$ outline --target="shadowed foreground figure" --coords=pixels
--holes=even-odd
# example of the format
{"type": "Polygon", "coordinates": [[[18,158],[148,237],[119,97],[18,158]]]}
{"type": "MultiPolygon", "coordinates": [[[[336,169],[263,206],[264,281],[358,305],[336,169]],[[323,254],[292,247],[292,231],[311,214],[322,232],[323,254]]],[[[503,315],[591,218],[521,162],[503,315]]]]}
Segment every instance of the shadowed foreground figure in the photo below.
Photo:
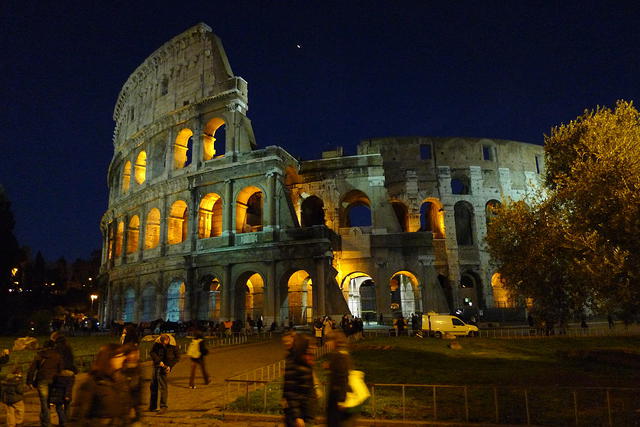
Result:
{"type": "Polygon", "coordinates": [[[282,341],[288,351],[285,362],[284,386],[283,390],[285,421],[286,427],[300,427],[312,425],[317,409],[317,397],[315,391],[313,373],[313,355],[309,337],[303,334],[294,333],[282,341]]]}
{"type": "Polygon", "coordinates": [[[348,352],[348,346],[346,336],[340,331],[334,330],[329,335],[328,340],[328,344],[331,351],[328,355],[329,361],[329,389],[327,407],[327,423],[328,427],[351,427],[356,425],[356,415],[348,412],[344,410],[340,407],[340,403],[345,401],[347,393],[350,389],[348,383],[349,371],[353,366],[350,354],[348,352]]]}
{"type": "Polygon", "coordinates": [[[150,396],[149,411],[156,411],[158,402],[158,392],[160,395],[160,412],[165,413],[168,407],[168,391],[167,376],[171,371],[174,365],[178,362],[179,358],[177,347],[171,343],[171,337],[167,334],[162,334],[154,344],[150,352],[150,356],[153,361],[153,375],[150,387],[150,396]]]}

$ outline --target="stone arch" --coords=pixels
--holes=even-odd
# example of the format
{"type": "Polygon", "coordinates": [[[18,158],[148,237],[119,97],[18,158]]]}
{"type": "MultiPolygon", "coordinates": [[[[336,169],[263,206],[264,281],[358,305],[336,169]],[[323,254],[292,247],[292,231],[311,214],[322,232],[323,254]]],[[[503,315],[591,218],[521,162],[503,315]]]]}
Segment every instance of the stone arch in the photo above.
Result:
{"type": "Polygon", "coordinates": [[[192,140],[193,132],[188,128],[184,128],[179,131],[177,136],[173,145],[173,165],[174,169],[181,169],[190,164],[191,163],[193,148],[193,138],[192,140]]]}
{"type": "Polygon", "coordinates": [[[137,156],[134,168],[134,176],[136,183],[140,185],[144,183],[146,179],[146,175],[147,159],[146,153],[143,149],[137,156]]]}
{"type": "Polygon", "coordinates": [[[158,246],[160,239],[160,211],[156,208],[151,208],[147,215],[145,230],[145,242],[144,249],[152,249],[158,246]]]}
{"type": "Polygon", "coordinates": [[[456,238],[458,246],[470,246],[474,244],[474,239],[473,235],[474,229],[473,224],[474,214],[472,205],[465,201],[459,201],[454,206],[454,214],[456,230],[456,238]]]}
{"type": "Polygon", "coordinates": [[[198,304],[198,319],[211,321],[212,320],[218,321],[221,319],[222,307],[222,285],[221,281],[216,275],[209,274],[202,277],[200,280],[198,304]]]}
{"type": "Polygon", "coordinates": [[[406,205],[402,202],[397,200],[391,202],[393,209],[399,224],[402,232],[408,232],[408,209],[406,205]]]}
{"type": "Polygon", "coordinates": [[[476,310],[480,308],[481,297],[482,293],[482,281],[478,274],[470,270],[465,270],[460,277],[460,287],[459,294],[460,300],[464,309],[472,309],[476,310]]]}
{"type": "Polygon", "coordinates": [[[492,275],[491,280],[494,307],[503,308],[512,308],[516,307],[516,301],[512,296],[509,290],[505,287],[504,282],[499,272],[497,272],[492,275]]]}
{"type": "Polygon", "coordinates": [[[120,220],[119,220],[117,224],[116,234],[115,239],[115,257],[118,257],[122,255],[123,244],[124,232],[124,221],[120,220]]]}
{"type": "Polygon", "coordinates": [[[180,279],[173,279],[167,289],[166,310],[166,321],[176,322],[184,320],[184,315],[186,296],[186,285],[184,281],[180,279]]]}
{"type": "Polygon", "coordinates": [[[225,146],[226,142],[225,129],[226,128],[225,121],[219,117],[214,117],[206,123],[202,137],[203,143],[203,160],[205,161],[213,159],[215,157],[219,157],[225,155],[225,146]],[[219,140],[220,144],[216,144],[219,140]]]}
{"type": "Polygon", "coordinates": [[[445,239],[444,209],[439,199],[435,198],[427,198],[422,202],[420,209],[420,231],[432,232],[434,239],[445,239]]]}
{"type": "Polygon", "coordinates": [[[485,206],[486,225],[488,227],[492,219],[496,217],[501,206],[502,205],[500,201],[493,199],[487,202],[485,206]]]}
{"type": "Polygon", "coordinates": [[[368,196],[363,192],[359,190],[351,190],[342,197],[340,205],[340,227],[351,227],[372,226],[372,221],[371,202],[368,196]]]}
{"type": "Polygon", "coordinates": [[[198,215],[198,238],[208,238],[222,235],[223,207],[222,199],[217,193],[207,193],[202,199],[199,206],[198,215]]]}
{"type": "Polygon", "coordinates": [[[264,192],[259,188],[255,186],[246,186],[238,194],[236,198],[236,232],[241,233],[262,231],[263,227],[263,222],[264,192]]]}
{"type": "Polygon", "coordinates": [[[408,271],[398,271],[391,276],[389,283],[389,288],[391,295],[391,308],[392,312],[399,314],[406,318],[410,317],[412,313],[420,313],[423,311],[422,302],[422,292],[420,284],[415,274],[408,271]]]}
{"type": "Polygon", "coordinates": [[[151,321],[156,319],[157,294],[155,286],[151,283],[147,283],[143,289],[141,296],[142,304],[141,321],[151,321]]]}
{"type": "Polygon", "coordinates": [[[177,200],[172,205],[169,212],[168,225],[168,232],[167,236],[168,244],[176,244],[184,242],[186,240],[188,227],[188,210],[187,203],[182,200],[177,200]]]}
{"type": "Polygon", "coordinates": [[[352,315],[363,318],[367,320],[375,320],[377,313],[377,300],[375,283],[371,276],[364,272],[360,271],[356,271],[346,275],[342,281],[341,287],[343,291],[347,288],[348,292],[347,302],[352,315]]]}
{"type": "Polygon", "coordinates": [[[134,215],[130,218],[127,233],[127,248],[126,253],[129,254],[136,252],[138,249],[139,237],[140,225],[140,221],[138,215],[134,215]]]}
{"type": "Polygon", "coordinates": [[[235,318],[245,322],[249,316],[253,319],[256,319],[263,314],[264,300],[264,280],[262,275],[255,271],[246,271],[240,275],[236,281],[235,288],[235,318]]]}
{"type": "Polygon", "coordinates": [[[124,293],[123,321],[128,322],[136,322],[135,316],[136,312],[136,293],[133,287],[129,287],[124,293]]]}
{"type": "Polygon", "coordinates": [[[303,200],[301,206],[301,227],[308,227],[316,225],[325,225],[324,203],[322,199],[314,195],[311,195],[303,200]]]}
{"type": "Polygon", "coordinates": [[[288,324],[290,320],[294,324],[304,324],[311,323],[313,319],[313,283],[310,274],[305,270],[299,270],[289,273],[287,281],[286,296],[281,304],[280,311],[280,320],[282,324],[288,324]]]}
{"type": "Polygon", "coordinates": [[[121,184],[121,194],[123,194],[129,191],[130,187],[131,173],[131,162],[127,160],[124,164],[123,168],[121,184]]]}

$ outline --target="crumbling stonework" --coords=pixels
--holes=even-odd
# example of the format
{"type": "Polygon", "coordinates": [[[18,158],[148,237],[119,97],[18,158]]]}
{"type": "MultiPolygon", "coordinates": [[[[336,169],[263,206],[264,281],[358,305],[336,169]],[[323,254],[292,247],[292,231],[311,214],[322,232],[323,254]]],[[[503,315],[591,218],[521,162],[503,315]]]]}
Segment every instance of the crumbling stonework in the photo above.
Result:
{"type": "Polygon", "coordinates": [[[114,156],[109,169],[109,206],[101,221],[103,240],[102,272],[108,287],[102,320],[146,321],[161,318],[171,320],[221,320],[263,316],[265,321],[304,323],[321,314],[340,315],[349,311],[370,318],[420,312],[493,307],[508,302],[493,300],[492,284],[493,273],[483,241],[490,210],[504,198],[522,199],[537,185],[542,168],[542,147],[521,142],[466,138],[384,138],[361,141],[356,156],[343,156],[341,149],[324,153],[321,160],[299,161],[280,147],[258,148],[247,114],[248,102],[247,82],[233,74],[221,43],[206,25],[199,24],[166,43],[133,72],[123,87],[115,108],[114,156]]]}

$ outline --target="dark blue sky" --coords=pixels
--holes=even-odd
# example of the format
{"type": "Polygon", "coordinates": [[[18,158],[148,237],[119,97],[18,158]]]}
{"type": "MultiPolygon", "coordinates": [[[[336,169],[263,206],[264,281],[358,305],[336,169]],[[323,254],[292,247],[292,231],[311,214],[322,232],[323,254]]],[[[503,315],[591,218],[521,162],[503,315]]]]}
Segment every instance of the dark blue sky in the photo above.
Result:
{"type": "Polygon", "coordinates": [[[494,137],[540,143],[553,125],[572,120],[586,108],[614,104],[617,99],[637,100],[640,90],[640,6],[639,2],[503,1],[280,1],[137,2],[37,1],[7,0],[0,7],[0,121],[2,152],[0,159],[0,182],[8,191],[17,223],[16,232],[20,244],[42,251],[46,259],[86,257],[100,245],[99,220],[107,206],[106,171],[113,153],[111,116],[117,95],[130,73],[158,47],[197,22],[205,22],[221,37],[234,73],[249,81],[249,110],[259,147],[278,145],[305,159],[317,157],[321,151],[341,144],[352,155],[359,140],[376,136],[411,135],[494,137]]]}

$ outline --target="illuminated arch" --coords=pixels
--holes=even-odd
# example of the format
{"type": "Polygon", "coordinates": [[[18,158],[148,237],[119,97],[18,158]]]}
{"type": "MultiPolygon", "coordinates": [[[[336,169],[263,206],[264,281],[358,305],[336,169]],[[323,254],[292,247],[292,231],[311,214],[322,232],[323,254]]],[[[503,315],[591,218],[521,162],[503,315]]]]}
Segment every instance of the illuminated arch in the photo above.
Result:
{"type": "Polygon", "coordinates": [[[241,190],[236,200],[236,233],[254,232],[261,231],[263,227],[263,194],[261,190],[254,186],[249,186],[241,190]]]}
{"type": "Polygon", "coordinates": [[[156,208],[152,208],[147,215],[146,225],[145,230],[145,242],[144,249],[151,249],[157,247],[159,243],[160,239],[160,211],[156,208]]]}
{"type": "Polygon", "coordinates": [[[412,273],[408,271],[398,271],[391,276],[389,283],[389,289],[391,293],[391,301],[392,311],[403,314],[401,316],[408,318],[413,313],[420,313],[423,311],[422,302],[422,294],[420,285],[416,276],[412,273]]]}
{"type": "Polygon", "coordinates": [[[180,131],[177,136],[173,147],[174,151],[174,156],[173,154],[174,162],[174,169],[181,169],[189,164],[192,157],[191,151],[193,146],[192,141],[193,132],[190,129],[186,128],[180,131]]]}
{"type": "Polygon", "coordinates": [[[472,205],[465,201],[459,201],[454,206],[454,214],[456,230],[456,236],[457,244],[461,246],[470,246],[474,244],[473,232],[474,230],[473,222],[474,214],[472,205]]]}
{"type": "Polygon", "coordinates": [[[444,210],[441,202],[436,198],[426,198],[423,202],[420,208],[420,231],[433,232],[433,239],[444,239],[445,237],[444,210]]]}
{"type": "Polygon", "coordinates": [[[469,270],[462,273],[460,277],[460,286],[459,295],[462,301],[462,305],[466,308],[473,308],[475,309],[480,308],[480,297],[482,290],[482,283],[478,274],[470,270],[469,270]]]}
{"type": "Polygon", "coordinates": [[[187,236],[188,222],[188,208],[186,202],[182,200],[178,200],[173,203],[170,209],[168,221],[168,229],[167,240],[168,244],[176,244],[184,242],[187,236]]]}
{"type": "Polygon", "coordinates": [[[347,274],[344,278],[341,283],[342,290],[347,292],[347,302],[352,315],[363,318],[367,320],[372,320],[376,318],[377,307],[376,288],[375,283],[371,277],[366,273],[358,271],[347,274]]]}
{"type": "Polygon", "coordinates": [[[340,223],[341,227],[349,227],[372,226],[371,204],[370,200],[366,194],[359,190],[352,190],[344,195],[340,204],[340,223]]]}
{"type": "Polygon", "coordinates": [[[115,257],[117,257],[121,256],[123,247],[124,224],[124,222],[122,221],[118,221],[115,240],[115,257]]]}
{"type": "Polygon", "coordinates": [[[323,201],[318,197],[313,195],[304,199],[301,205],[301,227],[308,227],[316,225],[325,225],[324,209],[324,205],[323,201]]]}
{"type": "Polygon", "coordinates": [[[222,303],[222,286],[220,280],[211,274],[202,278],[200,282],[200,293],[198,315],[198,320],[220,320],[222,303]]]}
{"type": "Polygon", "coordinates": [[[214,193],[209,193],[202,198],[198,212],[198,237],[202,239],[211,237],[220,236],[222,233],[223,209],[222,200],[218,194],[214,193]]]}
{"type": "Polygon", "coordinates": [[[139,184],[145,183],[146,177],[146,172],[147,158],[146,153],[143,149],[138,155],[136,160],[134,170],[135,168],[135,181],[139,184]]]}
{"type": "Polygon", "coordinates": [[[122,178],[121,191],[123,194],[129,191],[130,187],[131,171],[131,163],[130,161],[126,161],[123,168],[122,178]]]}
{"type": "Polygon", "coordinates": [[[166,317],[167,321],[177,322],[183,320],[184,320],[185,296],[186,292],[186,284],[182,281],[173,281],[170,285],[167,292],[167,296],[166,317]]]}
{"type": "Polygon", "coordinates": [[[287,282],[287,295],[281,306],[280,312],[282,321],[290,321],[296,324],[305,324],[310,323],[313,319],[313,297],[312,280],[308,272],[304,270],[298,270],[291,274],[287,282]]]}
{"type": "Polygon", "coordinates": [[[131,217],[127,231],[127,254],[135,253],[138,249],[139,237],[140,223],[139,216],[135,215],[131,217]]]}
{"type": "Polygon", "coordinates": [[[246,321],[248,316],[255,320],[262,315],[264,300],[264,281],[261,275],[255,272],[246,272],[240,276],[236,284],[235,315],[238,320],[246,321]]]}
{"type": "Polygon", "coordinates": [[[156,293],[154,285],[149,282],[145,287],[142,293],[142,314],[141,321],[148,321],[155,320],[156,312],[156,293]]]}
{"type": "Polygon", "coordinates": [[[222,119],[217,117],[208,121],[204,128],[203,139],[203,160],[205,161],[213,159],[216,155],[224,155],[225,147],[224,148],[225,142],[224,134],[225,126],[225,121],[222,119]],[[215,142],[220,140],[220,144],[218,146],[215,142]]]}

